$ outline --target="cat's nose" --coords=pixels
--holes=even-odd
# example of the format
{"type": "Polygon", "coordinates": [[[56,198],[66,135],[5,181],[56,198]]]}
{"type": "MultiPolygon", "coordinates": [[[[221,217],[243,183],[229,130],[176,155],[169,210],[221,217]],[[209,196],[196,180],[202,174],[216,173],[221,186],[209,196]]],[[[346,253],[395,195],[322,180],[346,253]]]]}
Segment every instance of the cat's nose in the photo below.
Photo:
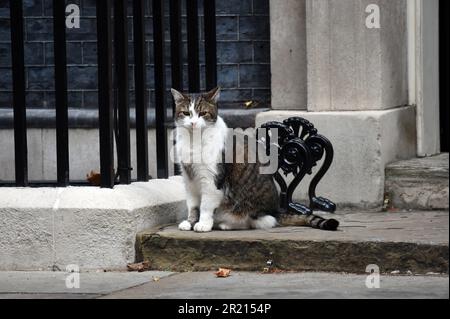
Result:
{"type": "Polygon", "coordinates": [[[195,128],[197,123],[195,122],[191,122],[193,128],[195,128]]]}

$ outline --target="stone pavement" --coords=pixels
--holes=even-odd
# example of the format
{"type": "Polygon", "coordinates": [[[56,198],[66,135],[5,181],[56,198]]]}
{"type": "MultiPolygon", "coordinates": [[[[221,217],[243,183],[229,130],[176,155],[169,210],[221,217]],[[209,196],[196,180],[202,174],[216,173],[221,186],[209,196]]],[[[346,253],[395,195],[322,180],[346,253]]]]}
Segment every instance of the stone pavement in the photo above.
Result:
{"type": "Polygon", "coordinates": [[[330,273],[290,273],[268,274],[241,272],[232,272],[229,278],[218,278],[211,272],[186,273],[152,272],[139,273],[112,273],[108,272],[86,273],[80,273],[80,289],[67,289],[65,282],[68,274],[60,272],[0,272],[0,299],[25,298],[37,298],[41,299],[52,298],[78,298],[82,299],[103,298],[185,298],[200,299],[204,298],[219,299],[239,298],[254,299],[272,298],[276,299],[319,298],[423,298],[449,298],[449,280],[447,276],[434,275],[422,276],[381,276],[380,289],[370,289],[366,287],[366,275],[357,275],[330,273]]]}
{"type": "Polygon", "coordinates": [[[155,278],[158,279],[171,275],[171,272],[146,272],[138,273],[116,272],[99,272],[72,274],[64,272],[36,271],[32,272],[20,271],[5,271],[0,273],[0,298],[94,298],[117,291],[147,283],[155,278]],[[75,281],[70,280],[74,275],[79,275],[79,288],[76,288],[75,281]],[[69,286],[74,288],[68,288],[65,280],[69,280],[69,286]]]}
{"type": "Polygon", "coordinates": [[[327,232],[301,227],[290,227],[267,230],[204,233],[182,232],[173,227],[161,227],[140,233],[137,238],[138,257],[148,259],[153,271],[139,273],[102,271],[74,273],[37,271],[33,272],[0,271],[0,298],[195,298],[245,298],[249,299],[270,298],[449,298],[448,261],[449,215],[447,211],[429,212],[343,213],[332,215],[342,223],[338,232],[327,232]],[[379,289],[366,288],[366,266],[376,263],[381,272],[379,289]],[[227,278],[216,278],[213,271],[225,266],[232,269],[231,276],[227,278]],[[262,273],[268,260],[272,261],[272,273],[262,273]],[[79,288],[75,287],[79,277],[79,288]],[[67,288],[67,283],[75,288],[67,288]]]}

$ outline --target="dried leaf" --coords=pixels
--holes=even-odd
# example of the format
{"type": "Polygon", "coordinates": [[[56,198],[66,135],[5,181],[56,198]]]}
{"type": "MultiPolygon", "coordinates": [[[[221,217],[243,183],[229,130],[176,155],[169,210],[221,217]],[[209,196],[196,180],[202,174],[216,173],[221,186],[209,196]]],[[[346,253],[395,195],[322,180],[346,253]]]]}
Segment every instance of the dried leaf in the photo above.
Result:
{"type": "Polygon", "coordinates": [[[244,102],[244,104],[245,108],[249,109],[250,108],[257,107],[260,103],[257,101],[246,101],[248,102],[244,102]]]}
{"type": "Polygon", "coordinates": [[[230,276],[231,271],[230,269],[222,268],[218,268],[220,269],[216,272],[215,273],[216,276],[220,278],[225,278],[230,276]]]}
{"type": "Polygon", "coordinates": [[[89,174],[86,175],[86,178],[89,183],[94,186],[100,186],[101,184],[101,177],[100,173],[96,172],[91,170],[89,174]]]}
{"type": "Polygon", "coordinates": [[[152,278],[154,282],[158,282],[160,279],[160,277],[155,276],[152,278]]]}
{"type": "Polygon", "coordinates": [[[128,271],[134,271],[141,272],[145,271],[150,270],[150,262],[148,261],[142,261],[144,262],[136,263],[127,264],[127,267],[128,271]]]}

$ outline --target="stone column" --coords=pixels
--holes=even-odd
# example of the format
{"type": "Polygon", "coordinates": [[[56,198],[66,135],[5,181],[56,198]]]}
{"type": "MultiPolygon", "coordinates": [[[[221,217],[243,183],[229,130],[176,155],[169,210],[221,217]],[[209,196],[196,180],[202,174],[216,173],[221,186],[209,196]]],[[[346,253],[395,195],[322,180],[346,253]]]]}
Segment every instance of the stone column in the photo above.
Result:
{"type": "Polygon", "coordinates": [[[306,0],[307,39],[308,107],[308,111],[324,111],[337,110],[341,111],[360,110],[377,110],[388,109],[408,104],[407,41],[407,4],[405,0],[306,0]],[[371,14],[366,12],[367,6],[376,4],[380,10],[380,28],[367,28],[366,19],[371,14]]]}
{"type": "Polygon", "coordinates": [[[440,126],[439,75],[440,71],[439,64],[439,0],[421,0],[411,3],[413,14],[415,17],[414,21],[415,53],[414,57],[415,61],[415,74],[411,72],[416,85],[415,102],[417,109],[418,156],[427,156],[440,153],[440,126]]]}
{"type": "Polygon", "coordinates": [[[272,109],[306,110],[307,100],[306,41],[306,31],[305,0],[270,0],[271,47],[272,101],[272,109]]]}

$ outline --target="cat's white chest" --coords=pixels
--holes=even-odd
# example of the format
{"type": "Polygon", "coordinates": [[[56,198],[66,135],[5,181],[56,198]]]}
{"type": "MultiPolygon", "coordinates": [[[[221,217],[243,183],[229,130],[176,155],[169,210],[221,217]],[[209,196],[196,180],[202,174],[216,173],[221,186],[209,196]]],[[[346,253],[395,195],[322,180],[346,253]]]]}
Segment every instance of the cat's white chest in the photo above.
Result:
{"type": "Polygon", "coordinates": [[[188,130],[184,128],[177,128],[177,141],[176,145],[177,161],[186,164],[194,164],[201,172],[205,169],[212,169],[218,166],[216,164],[222,161],[222,154],[224,150],[228,130],[223,120],[219,116],[216,123],[213,127],[202,130],[188,130]]]}

